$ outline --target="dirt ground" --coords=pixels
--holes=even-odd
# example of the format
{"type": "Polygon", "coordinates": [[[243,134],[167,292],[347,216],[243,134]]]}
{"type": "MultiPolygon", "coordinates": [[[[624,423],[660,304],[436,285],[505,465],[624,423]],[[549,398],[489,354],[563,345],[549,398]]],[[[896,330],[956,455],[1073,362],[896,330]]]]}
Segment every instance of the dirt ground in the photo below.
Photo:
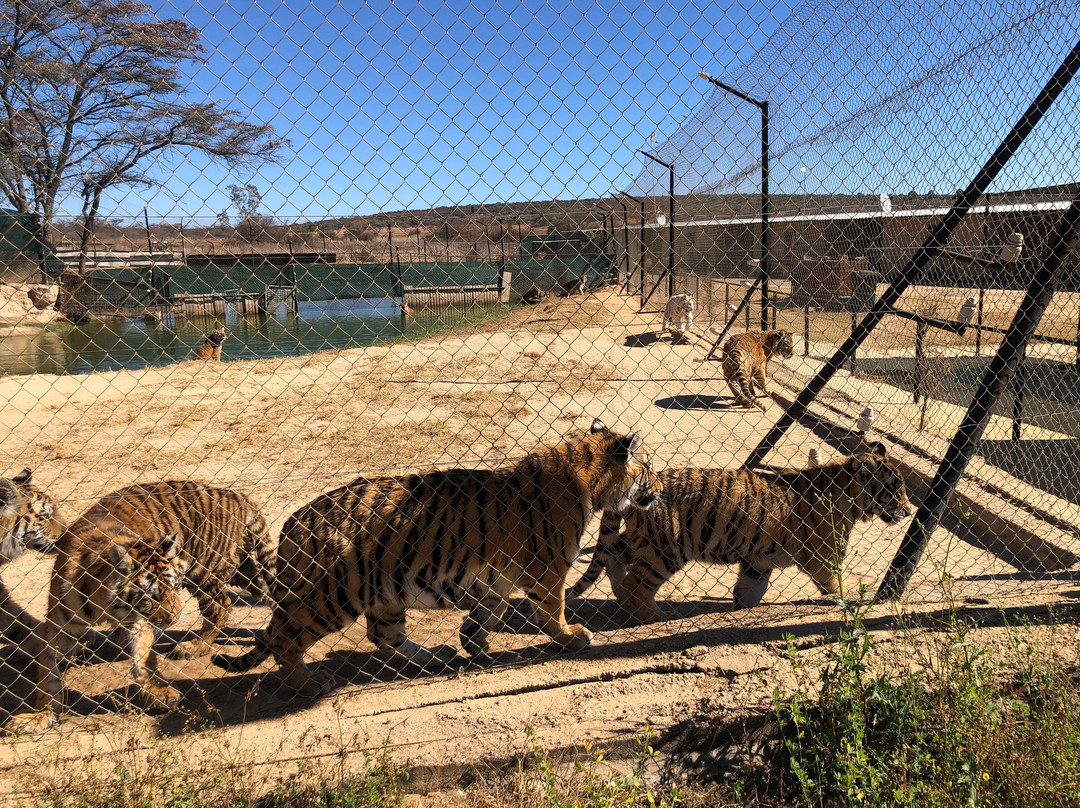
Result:
{"type": "MultiPolygon", "coordinates": [[[[262,505],[275,533],[290,513],[316,495],[365,472],[500,463],[603,418],[612,428],[641,430],[658,466],[736,465],[781,413],[775,402],[764,412],[733,409],[718,363],[701,361],[707,347],[700,336],[681,346],[659,332],[660,313],[638,314],[634,300],[606,291],[511,312],[503,321],[464,335],[291,358],[222,363],[184,362],[163,368],[61,377],[0,378],[0,453],[8,476],[25,467],[75,515],[102,494],[132,482],[186,477],[244,490],[262,505]]],[[[37,737],[0,740],[2,791],[31,790],[42,772],[74,760],[152,749],[163,738],[182,737],[185,748],[278,777],[302,760],[361,765],[365,754],[388,742],[396,757],[430,769],[429,789],[441,788],[457,767],[503,759],[527,748],[526,726],[542,744],[560,747],[587,740],[611,744],[637,737],[649,726],[664,730],[709,706],[736,715],[769,704],[774,687],[793,682],[786,637],[809,648],[839,627],[843,612],[798,574],[776,575],[763,606],[735,613],[730,599],[733,571],[692,565],[661,590],[672,619],[637,627],[614,607],[605,582],[570,605],[571,617],[595,630],[594,646],[578,655],[556,654],[533,627],[523,604],[492,639],[493,665],[433,672],[390,665],[374,654],[360,624],[325,639],[309,655],[316,668],[334,671],[343,687],[316,702],[290,698],[268,663],[245,675],[226,674],[202,660],[162,662],[162,672],[185,694],[181,708],[170,715],[146,715],[127,706],[128,664],[114,646],[68,666],[65,682],[74,694],[59,727],[37,737]]],[[[1045,612],[1046,603],[1067,608],[1080,597],[1074,570],[1035,584],[1004,561],[938,530],[901,605],[874,606],[870,622],[886,645],[900,624],[955,606],[976,619],[1045,612]]],[[[855,597],[859,584],[877,585],[907,527],[874,523],[858,530],[845,562],[845,596],[855,597]]],[[[2,572],[17,601],[37,617],[43,614],[49,560],[29,553],[2,572]]],[[[30,695],[31,662],[22,648],[0,646],[0,721],[30,695]]],[[[409,635],[423,644],[456,643],[462,614],[447,610],[412,611],[409,635]]],[[[222,650],[240,654],[268,619],[268,609],[240,600],[232,614],[222,650]]],[[[774,465],[803,465],[812,446],[828,458],[835,451],[821,436],[797,425],[768,459],[774,465]]],[[[190,599],[171,639],[198,625],[196,606],[190,599]]],[[[593,544],[595,521],[583,544],[593,544]]]]}

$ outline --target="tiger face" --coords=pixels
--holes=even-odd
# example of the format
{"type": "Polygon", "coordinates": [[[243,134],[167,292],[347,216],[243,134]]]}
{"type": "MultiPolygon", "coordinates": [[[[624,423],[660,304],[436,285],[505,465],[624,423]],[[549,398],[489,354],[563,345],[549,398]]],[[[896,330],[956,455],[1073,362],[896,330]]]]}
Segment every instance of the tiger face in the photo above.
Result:
{"type": "Polygon", "coordinates": [[[876,515],[885,523],[894,523],[912,514],[904,480],[894,463],[887,458],[884,444],[875,441],[869,446],[867,451],[859,456],[860,467],[858,480],[863,490],[863,511],[867,520],[876,515]]]}
{"type": "Polygon", "coordinates": [[[129,622],[136,614],[157,628],[167,628],[179,617],[183,605],[178,592],[189,564],[180,557],[180,542],[178,534],[172,533],[159,542],[140,540],[131,545],[114,545],[109,551],[109,561],[118,580],[106,610],[114,620],[123,623],[129,622]]]}
{"type": "Polygon", "coordinates": [[[63,525],[59,517],[59,509],[50,496],[32,484],[32,471],[28,467],[10,479],[0,479],[0,563],[10,561],[20,556],[26,547],[46,552],[51,550],[63,531],[63,525]]]}
{"type": "Polygon", "coordinates": [[[794,354],[794,339],[791,332],[784,330],[779,330],[772,333],[772,354],[780,356],[784,358],[791,358],[794,354]]]}
{"type": "Polygon", "coordinates": [[[651,460],[639,433],[617,436],[609,430],[600,419],[595,419],[591,429],[593,434],[601,433],[615,442],[611,452],[608,471],[622,477],[607,487],[607,495],[598,504],[600,509],[624,513],[632,508],[647,509],[656,502],[662,490],[662,484],[652,467],[651,460]]]}

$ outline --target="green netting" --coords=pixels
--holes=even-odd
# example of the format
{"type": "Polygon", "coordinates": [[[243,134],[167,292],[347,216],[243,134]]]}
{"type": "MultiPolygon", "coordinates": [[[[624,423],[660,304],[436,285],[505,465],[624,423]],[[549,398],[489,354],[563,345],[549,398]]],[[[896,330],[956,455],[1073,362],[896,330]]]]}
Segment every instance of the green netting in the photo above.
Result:
{"type": "MultiPolygon", "coordinates": [[[[612,265],[610,256],[599,255],[589,257],[511,260],[504,262],[469,261],[457,262],[418,262],[346,264],[315,263],[280,266],[264,264],[252,265],[243,264],[159,267],[156,271],[167,273],[170,295],[220,293],[230,291],[259,292],[271,285],[291,285],[295,279],[300,299],[309,300],[391,297],[396,296],[398,282],[407,287],[428,287],[496,285],[503,269],[511,274],[512,291],[517,295],[534,285],[546,292],[565,280],[586,276],[586,288],[597,285],[610,276],[612,265]]],[[[150,282],[150,268],[94,269],[92,276],[130,282],[150,282]]]]}

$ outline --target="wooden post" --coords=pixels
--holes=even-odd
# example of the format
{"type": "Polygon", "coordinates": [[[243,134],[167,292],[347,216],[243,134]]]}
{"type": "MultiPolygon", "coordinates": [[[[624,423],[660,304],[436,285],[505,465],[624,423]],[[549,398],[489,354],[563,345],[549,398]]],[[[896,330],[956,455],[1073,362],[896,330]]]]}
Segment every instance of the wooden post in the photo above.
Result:
{"type": "Polygon", "coordinates": [[[913,386],[913,402],[918,403],[923,392],[924,348],[924,341],[927,327],[925,323],[918,321],[916,323],[916,333],[914,363],[913,386]]]}
{"type": "Polygon", "coordinates": [[[803,308],[804,318],[804,357],[809,357],[810,324],[809,311],[810,309],[809,302],[805,303],[803,308]]]}
{"type": "Polygon", "coordinates": [[[1026,352],[1027,348],[1026,344],[1021,350],[1013,382],[1014,386],[1013,418],[1011,432],[1011,438],[1014,443],[1021,439],[1021,430],[1024,408],[1024,400],[1027,374],[1026,363],[1026,352]]]}
{"type": "Polygon", "coordinates": [[[501,304],[508,304],[510,300],[512,273],[504,266],[500,272],[498,282],[498,302],[501,304]]]}

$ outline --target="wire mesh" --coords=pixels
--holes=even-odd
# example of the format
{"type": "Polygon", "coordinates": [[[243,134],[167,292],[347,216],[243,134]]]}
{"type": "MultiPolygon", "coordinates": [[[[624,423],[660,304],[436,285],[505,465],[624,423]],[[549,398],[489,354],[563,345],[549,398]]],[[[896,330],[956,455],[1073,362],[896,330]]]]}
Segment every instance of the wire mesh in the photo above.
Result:
{"type": "MultiPolygon", "coordinates": [[[[0,4],[0,186],[10,210],[0,212],[0,512],[5,654],[0,662],[0,717],[13,733],[90,722],[129,703],[229,725],[276,714],[275,704],[478,670],[638,655],[706,631],[823,618],[883,576],[1077,189],[1077,87],[1069,84],[928,265],[754,473],[737,468],[905,266],[1080,36],[1080,20],[1067,3],[903,2],[896,9],[831,1],[735,6],[719,19],[693,6],[450,4],[438,7],[201,4],[4,0],[0,4]]],[[[1064,598],[1075,585],[1080,507],[1077,484],[1080,281],[1075,250],[1066,257],[1051,301],[905,593],[905,608],[929,610],[966,601],[1064,598]]]]}

